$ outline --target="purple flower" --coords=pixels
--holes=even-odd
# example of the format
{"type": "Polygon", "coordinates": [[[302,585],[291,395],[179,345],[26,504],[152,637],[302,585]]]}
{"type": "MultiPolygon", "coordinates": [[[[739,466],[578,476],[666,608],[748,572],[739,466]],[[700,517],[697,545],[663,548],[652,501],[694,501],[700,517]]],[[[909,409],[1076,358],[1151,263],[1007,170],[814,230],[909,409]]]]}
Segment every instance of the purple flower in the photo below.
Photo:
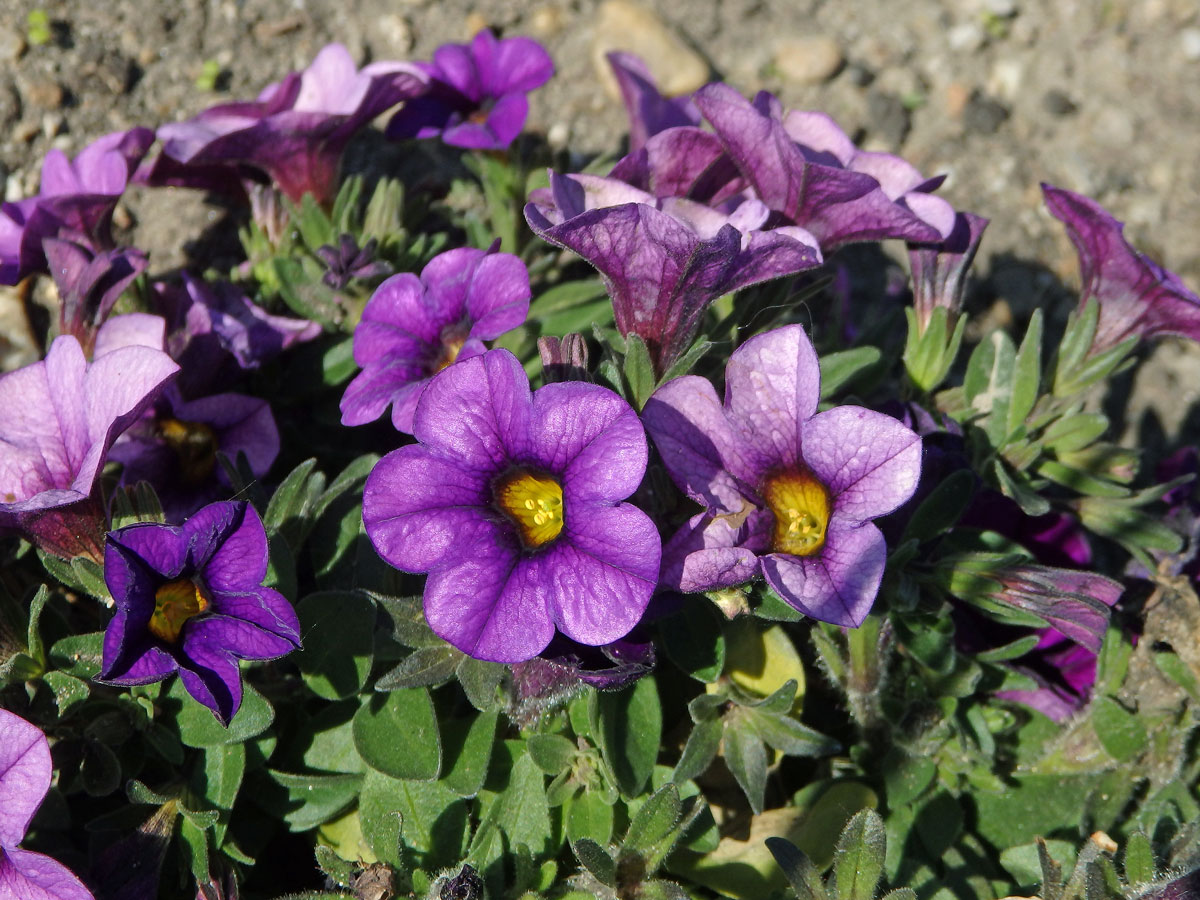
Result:
{"type": "Polygon", "coordinates": [[[523,324],[528,313],[530,296],[529,274],[520,259],[510,254],[487,252],[471,248],[460,248],[438,255],[425,266],[419,278],[410,273],[396,274],[381,284],[367,304],[354,335],[354,358],[364,370],[349,384],[341,401],[343,425],[361,425],[377,420],[391,403],[394,428],[411,434],[417,401],[429,379],[451,363],[481,355],[485,350],[483,343],[523,324]]]}
{"type": "MultiPolygon", "coordinates": [[[[613,302],[616,326],[623,335],[638,334],[645,342],[660,376],[688,349],[697,332],[705,309],[715,298],[748,285],[812,268],[822,261],[814,237],[795,226],[762,231],[770,212],[757,200],[744,200],[728,211],[677,197],[660,198],[616,179],[584,175],[560,176],[551,172],[550,188],[534,192],[524,211],[531,228],[545,240],[574,251],[601,272],[613,302]]],[[[650,142],[671,134],[665,131],[650,142]]]]}
{"type": "Polygon", "coordinates": [[[332,245],[323,245],[314,252],[328,268],[322,277],[322,282],[334,290],[342,290],[353,280],[368,280],[389,275],[394,271],[392,265],[384,261],[374,259],[378,242],[376,238],[370,238],[361,249],[351,234],[340,234],[337,248],[332,245]]]}
{"type": "MultiPolygon", "coordinates": [[[[76,338],[61,335],[53,343],[46,358],[0,378],[0,528],[18,531],[43,549],[64,557],[83,554],[98,559],[106,519],[95,495],[96,481],[114,441],[152,402],[179,367],[164,353],[149,346],[122,346],[111,349],[101,329],[94,361],[89,365],[76,338]]],[[[118,317],[105,324],[121,330],[127,317],[118,317]]]]}
{"type": "Polygon", "coordinates": [[[14,284],[33,271],[46,271],[46,260],[41,241],[48,237],[63,237],[81,244],[94,252],[112,248],[111,225],[112,213],[133,171],[154,140],[154,133],[145,127],[107,135],[88,145],[70,162],[61,150],[51,149],[43,162],[39,196],[20,201],[0,204],[0,284],[14,284]]]}
{"type": "MultiPolygon", "coordinates": [[[[213,166],[247,167],[263,172],[295,203],[309,192],[319,204],[327,206],[333,200],[342,152],[353,135],[383,111],[424,91],[425,77],[413,66],[395,62],[376,62],[359,70],[345,47],[336,43],[325,46],[305,71],[293,73],[262,91],[256,101],[217,105],[184,122],[165,125],[158,129],[165,157],[210,172],[213,166]]],[[[180,177],[179,167],[169,166],[170,172],[159,178],[151,171],[146,177],[151,181],[180,177]]]]}
{"type": "Polygon", "coordinates": [[[831,119],[821,113],[791,112],[785,118],[777,99],[764,91],[751,103],[726,84],[713,83],[696,92],[694,100],[743,177],[760,200],[775,213],[815,234],[826,254],[846,243],[894,238],[933,243],[950,236],[956,214],[949,204],[929,193],[941,183],[940,178],[926,180],[907,162],[889,154],[860,152],[831,119]]]}
{"type": "Polygon", "coordinates": [[[701,119],[700,112],[689,97],[668,98],[661,95],[644,61],[634,54],[626,52],[609,52],[606,57],[616,79],[629,119],[629,141],[631,153],[640,150],[650,137],[668,129],[679,126],[699,126],[701,119]]]}
{"type": "Polygon", "coordinates": [[[290,602],[275,590],[261,585],[267,571],[268,544],[264,527],[256,511],[247,502],[216,502],[199,511],[179,527],[142,522],[108,533],[105,550],[105,578],[117,610],[104,635],[102,670],[96,680],[115,685],[138,685],[159,681],[178,671],[187,691],[225,724],[237,713],[243,695],[238,660],[268,660],[280,657],[300,647],[299,623],[290,602]]]}
{"type": "Polygon", "coordinates": [[[424,611],[432,630],[456,647],[475,658],[511,663],[528,660],[547,648],[556,630],[578,643],[596,646],[618,641],[638,623],[654,590],[662,550],[655,526],[642,511],[622,501],[638,487],[646,469],[647,451],[643,427],[627,403],[608,389],[580,382],[551,383],[532,393],[520,362],[507,350],[494,350],[449,367],[432,380],[420,399],[412,422],[418,444],[402,447],[381,459],[365,485],[363,517],[368,535],[383,559],[400,570],[429,573],[424,592],[424,611]]]}
{"type": "Polygon", "coordinates": [[[446,44],[435,50],[432,63],[417,63],[429,79],[428,92],[407,102],[389,121],[386,134],[392,138],[427,138],[440,136],[447,145],[471,149],[506,149],[521,131],[528,113],[527,94],[545,83],[554,73],[553,62],[542,46],[532,39],[521,37],[498,40],[485,28],[476,34],[470,45],[446,44]]]}
{"type": "Polygon", "coordinates": [[[86,247],[70,241],[47,238],[43,245],[51,275],[55,282],[60,299],[59,334],[72,334],[79,340],[86,354],[92,353],[97,332],[109,315],[118,298],[147,266],[147,259],[142,252],[133,248],[103,251],[94,254],[86,247]]]}
{"type": "Polygon", "coordinates": [[[51,785],[52,763],[47,739],[38,728],[11,712],[0,708],[0,897],[16,900],[93,900],[92,894],[70,870],[50,857],[17,847],[26,835],[29,824],[51,785]]]}
{"type": "Polygon", "coordinates": [[[691,593],[738,585],[761,575],[780,597],[808,616],[841,625],[858,626],[867,615],[880,586],[886,558],[886,540],[871,520],[891,512],[907,500],[917,487],[921,464],[922,438],[895,419],[860,407],[842,406],[817,414],[820,375],[816,354],[801,325],[791,325],[754,337],[733,352],[727,367],[724,405],[709,382],[697,375],[675,379],[657,390],[642,413],[647,428],[675,484],[706,509],[694,517],[665,545],[661,585],[691,593]]]}
{"type": "Polygon", "coordinates": [[[1179,278],[1130,246],[1122,234],[1124,226],[1092,199],[1042,183],[1046,204],[1052,215],[1063,222],[1079,256],[1082,280],[1080,309],[1093,297],[1099,302],[1099,321],[1090,351],[1094,354],[1114,346],[1132,336],[1146,338],[1163,334],[1174,334],[1200,341],[1200,298],[1186,288],[1179,278]]]}
{"type": "Polygon", "coordinates": [[[909,243],[908,250],[913,286],[913,303],[922,331],[927,327],[934,309],[941,307],[948,311],[950,327],[954,324],[962,307],[967,273],[974,259],[988,221],[984,218],[965,212],[956,214],[953,230],[943,242],[932,244],[909,243]]]}

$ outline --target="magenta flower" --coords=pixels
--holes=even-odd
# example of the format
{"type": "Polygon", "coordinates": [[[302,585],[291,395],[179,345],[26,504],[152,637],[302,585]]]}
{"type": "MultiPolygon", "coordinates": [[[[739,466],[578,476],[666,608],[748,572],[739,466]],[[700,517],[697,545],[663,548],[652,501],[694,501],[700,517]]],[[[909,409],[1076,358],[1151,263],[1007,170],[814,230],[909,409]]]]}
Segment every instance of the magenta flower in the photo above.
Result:
{"type": "MultiPolygon", "coordinates": [[[[758,200],[738,200],[732,209],[720,209],[672,196],[661,198],[613,178],[584,175],[560,176],[552,172],[550,188],[534,192],[524,214],[532,229],[545,240],[573,251],[600,271],[613,302],[616,326],[623,335],[638,334],[645,342],[660,376],[692,344],[707,306],[719,296],[749,285],[816,267],[822,260],[814,238],[801,228],[787,227],[764,230],[770,211],[758,200]]],[[[650,144],[673,133],[665,132],[652,139],[650,144]]]]}
{"type": "Polygon", "coordinates": [[[741,584],[761,575],[781,598],[808,616],[841,625],[858,626],[868,613],[881,583],[886,557],[885,538],[871,520],[895,510],[916,491],[921,465],[922,438],[895,419],[860,407],[842,406],[817,414],[820,375],[816,354],[801,325],[791,325],[756,336],[734,351],[727,366],[724,405],[708,381],[695,375],[676,379],[658,389],[643,410],[645,425],[675,483],[706,510],[695,516],[665,545],[661,585],[691,593],[741,584]]]}
{"type": "Polygon", "coordinates": [[[384,560],[402,571],[429,573],[424,592],[425,615],[434,632],[475,658],[511,663],[527,660],[544,651],[557,630],[578,643],[597,646],[618,641],[638,623],[654,590],[662,550],[657,532],[648,516],[624,500],[639,486],[648,463],[644,432],[635,412],[619,396],[597,385],[575,382],[551,383],[532,393],[520,362],[507,350],[494,350],[449,367],[432,380],[417,405],[412,428],[418,442],[385,455],[366,480],[363,515],[368,536],[384,560]]]}
{"type": "Polygon", "coordinates": [[[1099,302],[1099,321],[1090,352],[1097,353],[1114,346],[1132,336],[1146,338],[1169,333],[1200,341],[1200,297],[1188,290],[1176,274],[1165,269],[1129,245],[1122,234],[1124,226],[1092,199],[1042,183],[1046,204],[1052,215],[1063,222],[1079,256],[1082,281],[1080,309],[1093,297],[1099,302]]]}
{"type": "MultiPolygon", "coordinates": [[[[338,169],[344,149],[354,134],[385,110],[425,90],[425,77],[413,66],[395,62],[376,62],[359,70],[345,47],[337,43],[325,46],[304,72],[294,72],[263,90],[256,101],[217,105],[184,122],[165,125],[158,129],[165,156],[207,174],[215,166],[246,167],[263,172],[295,203],[309,192],[319,204],[328,205],[336,194],[338,169]]],[[[186,169],[168,165],[161,173],[147,172],[147,180],[166,182],[186,176],[186,169]]]]}
{"type": "Polygon", "coordinates": [[[49,746],[45,735],[36,727],[13,713],[0,707],[0,897],[16,900],[93,900],[92,894],[68,868],[48,856],[19,848],[33,817],[50,787],[53,771],[49,746]]]}
{"type": "Polygon", "coordinates": [[[137,523],[108,533],[105,550],[105,579],[117,608],[104,636],[102,669],[96,680],[113,685],[138,685],[159,681],[178,671],[186,690],[226,725],[241,705],[242,689],[238,660],[274,660],[300,647],[299,622],[289,601],[274,589],[262,586],[268,563],[268,545],[264,527],[255,509],[244,501],[215,503],[201,509],[179,527],[150,523],[137,523]]]}
{"type": "Polygon", "coordinates": [[[506,149],[521,131],[528,113],[527,94],[544,84],[554,73],[553,61],[542,46],[532,39],[520,37],[498,40],[488,29],[477,33],[469,45],[445,44],[435,51],[432,63],[416,63],[429,78],[428,91],[423,95],[407,101],[389,122],[386,134],[392,138],[427,138],[440,136],[447,145],[471,149],[506,149]]]}
{"type": "Polygon", "coordinates": [[[681,126],[699,126],[701,119],[700,112],[689,97],[666,98],[660,92],[642,58],[627,52],[609,52],[606,57],[616,79],[629,119],[629,141],[631,153],[640,150],[650,137],[670,128],[681,126]]]}
{"type": "Polygon", "coordinates": [[[471,248],[459,248],[438,255],[425,266],[419,278],[411,273],[396,274],[381,284],[367,304],[354,335],[354,358],[364,370],[349,384],[341,401],[343,425],[360,425],[375,421],[391,405],[394,428],[411,434],[417,401],[429,379],[451,363],[484,354],[484,340],[492,340],[524,323],[529,310],[530,292],[528,272],[519,258],[510,254],[487,252],[471,248]]]}
{"type": "MultiPolygon", "coordinates": [[[[89,365],[76,338],[62,335],[54,341],[45,359],[0,378],[0,529],[17,531],[47,551],[66,557],[83,554],[98,559],[106,519],[95,495],[96,481],[115,439],[147,409],[179,367],[164,353],[149,346],[120,346],[110,350],[103,328],[97,342],[95,360],[89,365]]],[[[116,332],[128,317],[119,317],[105,324],[116,332]]]]}

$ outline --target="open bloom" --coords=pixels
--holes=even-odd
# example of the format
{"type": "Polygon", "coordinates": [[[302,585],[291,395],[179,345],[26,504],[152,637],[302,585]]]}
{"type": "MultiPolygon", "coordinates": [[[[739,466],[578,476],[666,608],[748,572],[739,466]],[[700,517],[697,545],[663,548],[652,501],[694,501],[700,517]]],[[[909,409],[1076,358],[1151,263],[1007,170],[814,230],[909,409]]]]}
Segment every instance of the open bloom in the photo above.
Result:
{"type": "Polygon", "coordinates": [[[1091,353],[1098,353],[1133,336],[1146,338],[1163,334],[1174,334],[1200,341],[1200,297],[1188,290],[1176,274],[1165,269],[1130,246],[1123,236],[1123,225],[1092,199],[1043,183],[1043,194],[1050,213],[1063,222],[1079,256],[1082,281],[1080,309],[1093,297],[1099,302],[1099,319],[1091,353]]]}
{"type": "Polygon", "coordinates": [[[643,428],[632,408],[616,394],[595,384],[554,382],[532,393],[520,362],[507,350],[494,350],[447,368],[430,382],[417,405],[412,428],[419,443],[394,450],[376,465],[365,485],[363,517],[368,535],[383,559],[400,570],[429,573],[424,593],[425,616],[435,633],[475,658],[511,663],[530,659],[547,647],[556,630],[582,645],[607,645],[625,636],[640,620],[655,586],[661,552],[658,534],[648,515],[623,500],[636,490],[646,470],[647,450],[643,428]]]}
{"type": "Polygon", "coordinates": [[[83,554],[98,558],[106,520],[94,494],[98,476],[115,439],[147,409],[179,367],[163,352],[148,346],[109,346],[104,332],[116,333],[128,318],[158,321],[161,342],[161,319],[144,316],[112,318],[98,336],[94,362],[88,363],[77,339],[68,335],[56,338],[45,359],[0,378],[0,529],[16,530],[47,551],[66,557],[83,554]]]}
{"type": "Polygon", "coordinates": [[[436,49],[432,63],[415,64],[430,78],[426,93],[407,102],[389,121],[387,135],[393,138],[427,138],[440,136],[446,144],[471,149],[506,149],[520,132],[528,113],[527,94],[545,83],[554,73],[554,63],[541,45],[525,36],[499,40],[487,29],[477,33],[469,45],[447,44],[436,49]]]}
{"type": "Polygon", "coordinates": [[[200,510],[179,527],[143,522],[109,532],[105,549],[105,578],[117,610],[104,635],[102,670],[96,680],[115,685],[137,685],[159,681],[178,671],[187,691],[226,724],[236,714],[243,696],[238,660],[274,660],[300,647],[299,623],[292,605],[275,590],[261,585],[268,566],[266,532],[255,509],[244,501],[214,503],[200,510]]]}
{"type": "MultiPolygon", "coordinates": [[[[247,167],[263,172],[295,203],[307,192],[322,206],[331,203],[336,192],[338,168],[344,148],[357,131],[388,108],[425,90],[425,78],[414,66],[396,62],[376,62],[359,70],[344,45],[333,43],[323,48],[304,72],[294,72],[263,90],[256,101],[217,105],[184,122],[165,125],[158,129],[164,156],[208,176],[214,166],[247,167]]],[[[188,183],[187,170],[169,164],[151,169],[144,176],[152,183],[188,183]]]]}
{"type": "Polygon", "coordinates": [[[0,897],[16,900],[93,900],[92,895],[69,869],[46,855],[19,848],[31,821],[51,785],[52,763],[47,738],[38,728],[13,713],[0,708],[0,897]]]}
{"type": "Polygon", "coordinates": [[[834,624],[858,626],[869,612],[882,579],[886,555],[885,538],[871,520],[895,510],[913,494],[919,480],[922,439],[896,419],[857,406],[842,406],[818,414],[819,366],[815,352],[801,325],[791,325],[754,337],[737,349],[728,362],[724,405],[708,380],[694,375],[676,379],[658,389],[644,408],[644,422],[674,482],[706,510],[692,518],[665,546],[661,584],[691,593],[733,586],[761,575],[781,598],[805,614],[834,624]]]}
{"type": "Polygon", "coordinates": [[[523,323],[528,315],[530,291],[528,272],[519,258],[510,254],[487,252],[471,248],[459,248],[443,253],[429,262],[418,277],[410,273],[400,273],[383,282],[368,302],[354,334],[354,359],[364,370],[348,386],[341,402],[342,424],[359,425],[377,420],[391,404],[393,425],[401,432],[411,432],[417,402],[430,377],[456,361],[480,355],[485,351],[483,340],[492,340],[523,323]]]}

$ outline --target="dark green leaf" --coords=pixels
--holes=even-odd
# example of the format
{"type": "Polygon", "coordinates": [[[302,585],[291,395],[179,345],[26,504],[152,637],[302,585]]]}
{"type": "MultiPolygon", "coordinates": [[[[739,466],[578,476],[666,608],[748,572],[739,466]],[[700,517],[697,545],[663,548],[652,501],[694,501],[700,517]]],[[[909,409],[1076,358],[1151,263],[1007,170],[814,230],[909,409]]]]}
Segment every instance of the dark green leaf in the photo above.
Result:
{"type": "Polygon", "coordinates": [[[616,865],[610,854],[596,842],[587,838],[582,838],[572,843],[572,850],[582,866],[589,872],[602,884],[612,887],[616,887],[616,865]]]}
{"type": "Polygon", "coordinates": [[[698,777],[703,774],[716,756],[724,729],[722,721],[718,718],[707,718],[699,721],[694,726],[674,771],[673,780],[678,783],[698,777]]]}
{"type": "Polygon", "coordinates": [[[919,796],[932,783],[937,771],[937,766],[933,759],[925,756],[909,756],[895,748],[885,759],[882,767],[886,786],[886,795],[888,806],[894,809],[908,804],[919,796]]]}
{"type": "Polygon", "coordinates": [[[597,738],[600,748],[622,794],[630,798],[640,794],[652,771],[661,745],[662,713],[655,679],[643,678],[628,689],[618,692],[592,694],[589,708],[592,734],[597,738]]]}
{"type": "Polygon", "coordinates": [[[526,743],[530,757],[545,774],[556,776],[569,768],[577,753],[576,745],[563,735],[546,733],[532,735],[526,743]]]}
{"type": "Polygon", "coordinates": [[[1042,847],[1051,858],[1059,871],[1063,868],[1071,869],[1074,865],[1076,853],[1074,843],[1061,840],[1048,840],[1028,843],[1008,848],[1001,853],[999,859],[1001,864],[1021,887],[1029,888],[1041,885],[1044,875],[1041,860],[1042,847]]]}
{"type": "Polygon", "coordinates": [[[87,682],[60,671],[50,671],[43,674],[43,679],[53,692],[58,709],[60,719],[64,719],[77,707],[87,699],[90,693],[90,689],[87,682]]]}
{"type": "Polygon", "coordinates": [[[1034,311],[1015,359],[1012,378],[1011,397],[1007,425],[1007,434],[1011,435],[1024,425],[1038,398],[1040,386],[1043,314],[1040,308],[1034,311]]]}
{"type": "Polygon", "coordinates": [[[1103,694],[1115,697],[1124,682],[1133,650],[1132,642],[1121,627],[1110,626],[1105,632],[1096,665],[1096,679],[1092,695],[1103,694]]]}
{"type": "Polygon", "coordinates": [[[690,676],[699,681],[709,683],[715,682],[722,672],[725,662],[725,640],[722,617],[714,605],[701,599],[673,615],[659,622],[659,632],[664,649],[671,660],[690,676]]]}
{"type": "Polygon", "coordinates": [[[465,655],[458,665],[456,674],[469,702],[478,710],[485,711],[496,708],[500,702],[497,690],[507,670],[502,664],[474,659],[465,655]]]}
{"type": "Polygon", "coordinates": [[[268,770],[269,780],[277,786],[273,791],[255,791],[255,799],[269,811],[279,815],[290,827],[293,832],[306,831],[335,818],[351,806],[358,795],[363,782],[363,776],[354,774],[322,775],[268,770]]]}
{"type": "Polygon", "coordinates": [[[99,741],[89,740],[84,743],[84,752],[80,772],[82,785],[87,793],[94,797],[106,796],[117,790],[122,783],[120,762],[113,750],[99,741]]]}
{"type": "Polygon", "coordinates": [[[1091,445],[1107,431],[1109,424],[1108,419],[1104,414],[1096,412],[1080,412],[1060,418],[1049,425],[1042,434],[1042,443],[1059,454],[1081,450],[1091,445]]]}
{"type": "Polygon", "coordinates": [[[186,691],[181,680],[176,679],[171,685],[164,698],[164,711],[171,712],[173,707],[182,742],[188,746],[199,748],[242,742],[261,733],[269,727],[274,719],[274,711],[269,702],[249,684],[244,685],[242,705],[227,727],[223,726],[208,707],[194,700],[186,691]]]}
{"type": "Polygon", "coordinates": [[[607,300],[607,292],[599,279],[592,279],[564,282],[553,286],[542,293],[530,303],[528,320],[536,321],[545,317],[603,299],[607,300]]]}
{"type": "Polygon", "coordinates": [[[841,834],[837,845],[834,866],[834,873],[839,900],[874,900],[875,891],[882,874],[886,847],[886,834],[882,819],[874,810],[864,809],[855,814],[841,834]]]}
{"type": "Polygon", "coordinates": [[[394,778],[409,780],[434,780],[440,775],[442,761],[442,748],[436,717],[428,691],[423,688],[413,688],[367,697],[354,718],[353,727],[354,743],[361,757],[372,767],[394,778]]]}
{"type": "Polygon", "coordinates": [[[445,683],[455,676],[457,668],[464,657],[463,653],[447,643],[439,647],[425,647],[416,649],[395,668],[381,677],[375,684],[375,691],[387,691],[416,687],[436,686],[445,683]]]}
{"type": "Polygon", "coordinates": [[[997,484],[1003,493],[1015,501],[1028,516],[1042,515],[1049,511],[1050,505],[1048,501],[1035,491],[1024,474],[1011,472],[999,458],[993,461],[993,471],[997,484]]]}
{"type": "Polygon", "coordinates": [[[514,763],[507,788],[492,802],[499,805],[499,825],[508,837],[511,846],[524,844],[537,855],[544,854],[549,848],[552,832],[543,774],[527,753],[523,754],[514,763]]]}
{"type": "Polygon", "coordinates": [[[776,837],[767,837],[766,845],[796,893],[798,900],[827,900],[827,894],[819,871],[806,854],[786,840],[776,837]]]}
{"type": "Polygon", "coordinates": [[[1118,761],[1127,761],[1138,755],[1146,745],[1147,735],[1145,728],[1139,719],[1110,697],[1106,696],[1098,696],[1093,701],[1091,711],[1092,721],[1095,732],[1105,750],[1118,761]]]}
{"type": "Polygon", "coordinates": [[[315,517],[316,506],[325,488],[325,478],[322,473],[314,472],[317,462],[316,458],[310,458],[300,464],[288,474],[272,496],[263,518],[263,523],[269,536],[282,534],[292,549],[298,549],[311,526],[311,519],[315,517]]]}
{"type": "Polygon", "coordinates": [[[1156,877],[1156,869],[1154,853],[1149,839],[1142,831],[1135,831],[1128,838],[1124,849],[1123,868],[1126,881],[1132,886],[1148,883],[1156,877]]]}
{"type": "Polygon", "coordinates": [[[713,344],[707,339],[707,335],[701,335],[684,354],[675,361],[667,370],[659,381],[659,386],[673,379],[688,374],[700,359],[712,348],[713,344]]]}
{"type": "Polygon", "coordinates": [[[971,501],[977,477],[974,472],[964,469],[952,473],[939,483],[921,503],[914,512],[904,530],[900,543],[913,539],[924,542],[939,537],[957,522],[971,501]]]}
{"type": "Polygon", "coordinates": [[[499,714],[497,709],[466,719],[453,720],[443,723],[442,734],[445,760],[448,770],[441,780],[459,796],[474,797],[482,787],[487,775],[494,742],[499,714]]]}
{"type": "Polygon", "coordinates": [[[816,757],[831,755],[839,751],[840,747],[838,742],[804,725],[785,713],[766,712],[759,709],[746,709],[745,714],[752,727],[766,743],[787,755],[816,757]]]}
{"type": "Polygon", "coordinates": [[[203,798],[216,809],[223,813],[218,820],[214,836],[217,847],[221,845],[233,806],[241,786],[245,771],[246,753],[243,743],[206,748],[203,765],[195,770],[192,787],[195,794],[203,798]]]}
{"type": "Polygon", "coordinates": [[[724,756],[726,764],[743,790],[755,815],[763,810],[768,762],[766,748],[760,736],[753,731],[741,715],[731,715],[727,720],[724,732],[724,756]]]}
{"type": "Polygon", "coordinates": [[[652,361],[644,341],[635,333],[631,333],[626,336],[626,353],[624,363],[624,375],[630,389],[631,398],[635,409],[640,411],[653,392],[656,382],[652,361]]]}
{"type": "Polygon", "coordinates": [[[352,887],[356,869],[354,865],[338,856],[330,847],[319,844],[315,848],[316,862],[321,871],[335,884],[340,887],[352,887]]]}
{"type": "Polygon", "coordinates": [[[417,862],[428,869],[450,865],[462,858],[468,833],[467,804],[440,782],[405,781],[391,778],[377,771],[369,770],[362,788],[359,812],[364,837],[379,859],[394,866],[400,866],[406,861],[400,857],[400,842],[418,854],[417,862]]]}
{"type": "Polygon", "coordinates": [[[374,603],[362,593],[351,591],[329,591],[310,594],[298,604],[297,611],[303,636],[303,648],[295,657],[306,684],[318,696],[331,701],[355,695],[364,686],[373,661],[375,609],[374,603]]]}
{"type": "Polygon", "coordinates": [[[683,809],[677,786],[671,782],[658,790],[641,805],[631,823],[621,846],[621,859],[630,853],[642,860],[646,874],[653,874],[683,832],[680,826],[683,809]]]}
{"type": "Polygon", "coordinates": [[[612,840],[614,817],[613,807],[598,792],[586,790],[567,802],[565,806],[565,825],[567,837],[573,844],[581,839],[589,839],[604,847],[612,840]]]}

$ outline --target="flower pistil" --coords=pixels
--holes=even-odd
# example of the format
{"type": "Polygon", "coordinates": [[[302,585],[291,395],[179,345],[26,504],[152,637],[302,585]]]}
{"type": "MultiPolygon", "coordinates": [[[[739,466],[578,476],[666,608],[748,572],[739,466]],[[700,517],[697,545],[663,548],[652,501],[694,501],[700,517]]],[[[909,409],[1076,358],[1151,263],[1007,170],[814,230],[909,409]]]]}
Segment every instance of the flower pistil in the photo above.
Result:
{"type": "Polygon", "coordinates": [[[561,485],[554,478],[519,469],[499,479],[494,489],[495,502],[500,511],[516,525],[523,545],[526,549],[540,548],[557,538],[563,527],[563,498],[561,485]]]}
{"type": "Polygon", "coordinates": [[[770,475],[764,480],[763,495],[775,521],[772,544],[773,551],[798,556],[810,556],[820,551],[824,544],[830,513],[829,491],[811,472],[800,470],[782,472],[770,475]]]}
{"type": "Polygon", "coordinates": [[[155,607],[148,624],[148,629],[159,638],[169,643],[176,643],[185,624],[188,620],[202,613],[208,608],[209,604],[199,585],[189,579],[179,579],[162,584],[155,592],[155,607]]]}

